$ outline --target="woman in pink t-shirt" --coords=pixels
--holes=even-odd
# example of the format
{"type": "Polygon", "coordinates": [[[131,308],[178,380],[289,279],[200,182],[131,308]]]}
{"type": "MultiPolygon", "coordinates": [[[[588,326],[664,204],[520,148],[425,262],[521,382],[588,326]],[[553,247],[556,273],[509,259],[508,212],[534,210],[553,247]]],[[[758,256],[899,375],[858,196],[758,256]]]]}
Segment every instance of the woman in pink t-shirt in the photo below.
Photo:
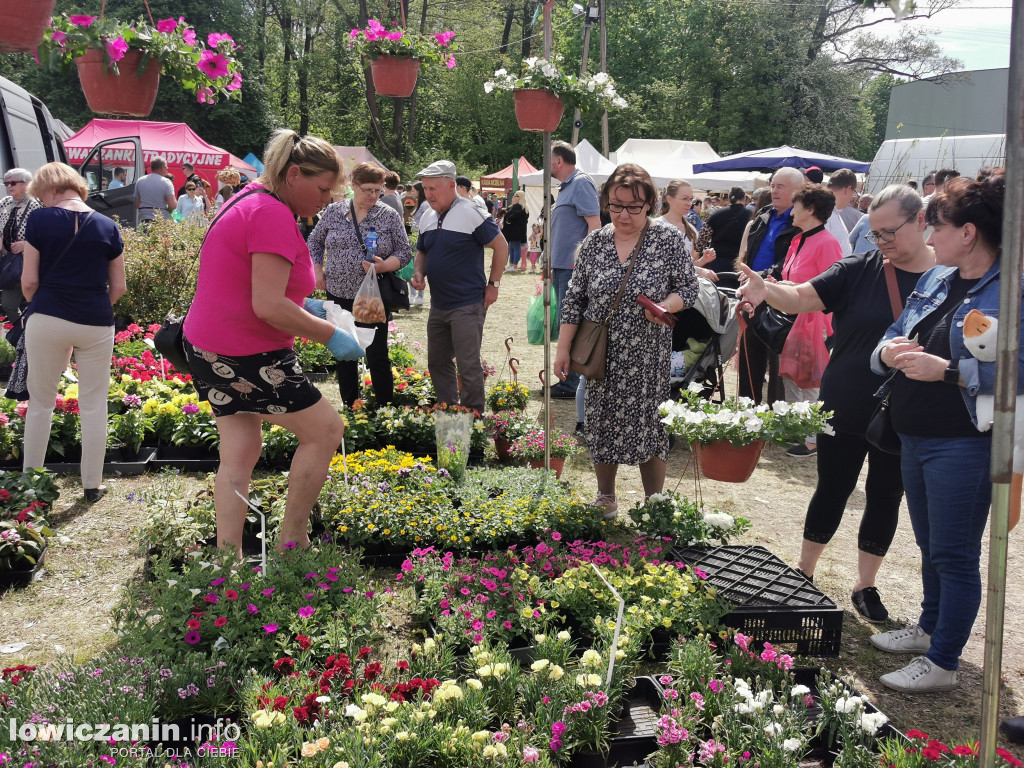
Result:
{"type": "Polygon", "coordinates": [[[344,173],[334,148],[322,139],[280,129],[273,135],[265,153],[265,170],[259,179],[226,202],[208,232],[201,251],[196,293],[184,325],[185,349],[196,389],[211,405],[220,436],[220,462],[214,491],[219,544],[240,551],[246,506],[236,491],[245,497],[262,448],[262,421],[267,421],[293,431],[299,442],[291,466],[287,504],[277,549],[308,546],[308,520],[344,431],[344,421],[303,374],[292,345],[297,334],[326,344],[337,359],[356,359],[363,354],[356,340],[327,321],[322,302],[305,298],[315,287],[312,263],[295,218],[313,216],[330,201],[331,192],[344,181],[344,173]]]}

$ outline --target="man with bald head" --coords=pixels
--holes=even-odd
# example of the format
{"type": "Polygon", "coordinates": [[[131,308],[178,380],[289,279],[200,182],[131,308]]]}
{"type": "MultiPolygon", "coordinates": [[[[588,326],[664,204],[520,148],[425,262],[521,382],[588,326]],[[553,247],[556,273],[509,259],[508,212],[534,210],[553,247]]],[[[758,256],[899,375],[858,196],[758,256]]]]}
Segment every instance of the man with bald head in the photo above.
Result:
{"type": "MultiPolygon", "coordinates": [[[[791,241],[800,230],[792,224],[792,195],[802,187],[805,181],[803,173],[795,168],[785,167],[776,171],[771,180],[771,204],[761,209],[752,221],[746,237],[746,252],[741,251],[737,262],[746,263],[755,271],[781,279],[781,270],[791,241]]],[[[767,402],[784,399],[783,383],[779,375],[779,355],[770,350],[747,328],[743,334],[739,368],[739,395],[751,398],[758,404],[763,400],[762,391],[766,373],[768,377],[767,402]]]]}

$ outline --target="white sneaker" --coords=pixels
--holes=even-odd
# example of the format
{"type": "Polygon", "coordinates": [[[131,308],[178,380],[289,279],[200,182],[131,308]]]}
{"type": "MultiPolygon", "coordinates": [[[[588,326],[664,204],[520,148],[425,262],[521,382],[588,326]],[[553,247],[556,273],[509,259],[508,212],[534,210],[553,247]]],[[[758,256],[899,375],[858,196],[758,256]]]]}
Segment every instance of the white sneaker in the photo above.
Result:
{"type": "Polygon", "coordinates": [[[890,653],[910,653],[921,654],[926,653],[930,648],[931,636],[925,633],[920,627],[915,625],[914,627],[886,632],[872,635],[869,639],[873,646],[880,650],[890,653]]]}
{"type": "Polygon", "coordinates": [[[889,688],[899,691],[911,693],[922,693],[947,691],[955,689],[957,684],[957,671],[942,669],[923,656],[918,656],[912,660],[910,664],[900,670],[881,676],[880,681],[889,688]]]}
{"type": "Polygon", "coordinates": [[[419,296],[414,296],[410,298],[410,306],[420,306],[424,304],[424,299],[422,295],[417,295],[419,296]]]}

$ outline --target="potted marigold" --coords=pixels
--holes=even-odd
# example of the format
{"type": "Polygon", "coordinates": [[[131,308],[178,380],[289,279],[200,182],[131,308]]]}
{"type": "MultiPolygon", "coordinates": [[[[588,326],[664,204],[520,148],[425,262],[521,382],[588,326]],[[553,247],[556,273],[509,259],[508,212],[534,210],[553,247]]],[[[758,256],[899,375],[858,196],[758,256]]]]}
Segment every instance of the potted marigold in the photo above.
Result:
{"type": "MultiPolygon", "coordinates": [[[[543,429],[536,428],[513,441],[509,452],[512,457],[528,461],[532,468],[543,468],[545,455],[545,433],[543,429]]],[[[556,428],[548,429],[547,436],[550,447],[550,468],[556,472],[556,477],[560,477],[566,458],[580,451],[578,441],[571,435],[566,434],[556,428]]]]}
{"type": "Polygon", "coordinates": [[[593,110],[610,110],[627,107],[627,102],[617,94],[614,79],[605,72],[580,76],[561,68],[562,57],[554,56],[551,60],[534,57],[525,60],[523,73],[515,76],[503,68],[496,71],[493,80],[484,83],[484,90],[489,93],[496,89],[514,91],[517,122],[523,131],[550,132],[557,128],[566,105],[587,112],[593,110]]]}
{"type": "Polygon", "coordinates": [[[409,97],[414,91],[420,68],[423,63],[442,63],[451,70],[456,64],[453,52],[457,46],[452,42],[455,32],[447,31],[425,35],[414,35],[392,23],[392,28],[386,28],[378,20],[370,19],[366,29],[352,29],[350,33],[350,47],[371,60],[371,72],[375,90],[379,95],[395,97],[409,97]]]}
{"type": "Polygon", "coordinates": [[[95,112],[116,115],[145,117],[152,111],[161,75],[175,80],[186,90],[194,94],[200,103],[215,103],[220,97],[241,99],[241,65],[233,56],[236,46],[229,34],[209,33],[204,43],[182,17],[165,19],[152,25],[141,19],[131,22],[102,17],[63,14],[52,18],[50,26],[37,50],[36,59],[43,67],[68,73],[75,64],[90,108],[95,112]]]}
{"type": "Polygon", "coordinates": [[[660,405],[662,421],[669,433],[680,436],[694,447],[702,473],[708,478],[728,482],[743,482],[750,478],[766,441],[791,442],[819,433],[832,434],[828,420],[833,413],[823,410],[821,403],[776,401],[770,407],[766,404],[756,405],[751,399],[743,397],[726,398],[723,403],[715,403],[700,397],[700,386],[694,384],[684,392],[681,401],[666,401],[660,405]]]}

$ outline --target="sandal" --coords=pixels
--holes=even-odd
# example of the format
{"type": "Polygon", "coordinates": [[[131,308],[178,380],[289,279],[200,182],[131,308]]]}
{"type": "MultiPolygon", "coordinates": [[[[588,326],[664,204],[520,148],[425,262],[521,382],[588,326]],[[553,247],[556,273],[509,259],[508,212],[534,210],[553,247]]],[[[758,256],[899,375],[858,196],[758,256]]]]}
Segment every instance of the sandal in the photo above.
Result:
{"type": "Polygon", "coordinates": [[[604,510],[604,519],[611,520],[617,516],[617,504],[615,494],[609,494],[599,493],[593,502],[593,506],[598,507],[604,510]]]}

